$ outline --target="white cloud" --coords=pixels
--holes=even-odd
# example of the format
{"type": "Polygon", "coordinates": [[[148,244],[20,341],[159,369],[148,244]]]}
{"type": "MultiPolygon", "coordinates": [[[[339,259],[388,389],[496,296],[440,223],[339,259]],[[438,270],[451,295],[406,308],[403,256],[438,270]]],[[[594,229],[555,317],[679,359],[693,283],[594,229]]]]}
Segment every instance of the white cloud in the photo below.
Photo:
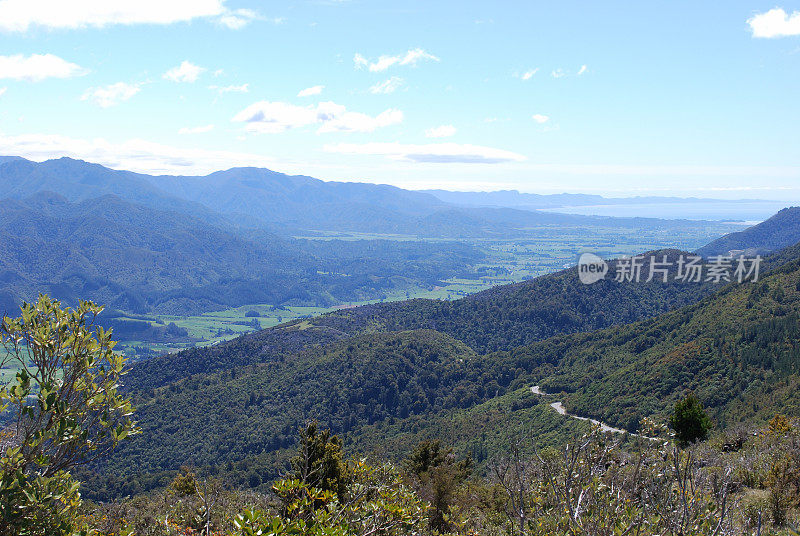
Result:
{"type": "Polygon", "coordinates": [[[583,74],[587,71],[587,65],[583,64],[585,65],[582,65],[577,74],[577,76],[579,76],[583,74]]]}
{"type": "Polygon", "coordinates": [[[563,69],[559,68],[557,69],[556,69],[551,72],[551,76],[554,78],[560,78],[566,76],[566,73],[563,69]]]}
{"type": "Polygon", "coordinates": [[[218,22],[230,29],[237,30],[247,25],[254,20],[258,18],[258,14],[254,11],[250,9],[238,9],[236,10],[230,10],[226,11],[219,17],[218,22]]]}
{"type": "Polygon", "coordinates": [[[329,101],[307,106],[299,106],[283,102],[260,101],[249,106],[234,116],[233,121],[247,123],[246,129],[251,132],[266,133],[279,133],[290,129],[313,125],[320,125],[316,133],[337,132],[371,132],[378,128],[385,127],[402,122],[404,113],[395,109],[388,109],[374,117],[363,113],[347,111],[344,106],[329,101]]]}
{"type": "Polygon", "coordinates": [[[400,77],[392,76],[392,77],[382,82],[380,82],[370,87],[369,91],[374,94],[387,94],[392,93],[402,86],[404,80],[400,77]]]}
{"type": "Polygon", "coordinates": [[[88,89],[81,98],[81,100],[88,100],[103,108],[110,107],[130,99],[140,91],[140,84],[129,84],[121,82],[110,85],[88,89]]]}
{"type": "MultiPolygon", "coordinates": [[[[57,135],[33,134],[7,136],[0,133],[0,154],[19,156],[36,161],[67,156],[101,164],[112,168],[152,174],[204,174],[236,166],[246,166],[267,167],[271,169],[282,168],[287,164],[261,155],[224,151],[200,149],[189,149],[159,144],[139,139],[133,139],[120,143],[116,143],[100,138],[88,140],[57,135]]],[[[295,166],[296,173],[301,171],[300,166],[295,166]]]]}
{"type": "Polygon", "coordinates": [[[394,56],[384,55],[380,56],[375,62],[370,63],[369,60],[359,53],[355,53],[354,60],[355,68],[360,69],[366,67],[372,72],[382,72],[395,65],[406,66],[416,66],[418,62],[425,60],[428,61],[440,61],[440,59],[420,48],[409,49],[405,54],[396,55],[394,56]]]}
{"type": "Polygon", "coordinates": [[[317,111],[312,107],[303,107],[281,102],[259,101],[249,106],[234,116],[232,120],[236,122],[247,122],[247,130],[254,132],[271,133],[278,133],[291,129],[318,123],[317,111]]]}
{"type": "Polygon", "coordinates": [[[1,89],[0,87],[0,97],[4,96],[3,95],[7,90],[7,88],[6,87],[2,87],[1,89]]]}
{"type": "Polygon", "coordinates": [[[325,86],[323,85],[318,85],[306,88],[298,92],[297,97],[305,97],[309,96],[318,95],[321,93],[325,86]]]}
{"type": "Polygon", "coordinates": [[[163,75],[163,78],[176,82],[182,82],[191,83],[195,82],[206,69],[185,60],[180,65],[169,70],[163,75]]]}
{"type": "Polygon", "coordinates": [[[239,93],[247,93],[249,90],[249,84],[245,83],[246,84],[239,85],[219,86],[213,85],[209,86],[209,90],[217,91],[220,95],[222,94],[234,92],[239,93]]]}
{"type": "Polygon", "coordinates": [[[535,114],[531,117],[535,122],[539,124],[543,124],[549,121],[550,117],[546,115],[540,114],[535,114]]]}
{"type": "Polygon", "coordinates": [[[0,0],[0,29],[8,31],[26,31],[31,27],[37,26],[56,29],[72,29],[90,27],[100,27],[119,24],[125,25],[138,24],[169,24],[188,21],[198,18],[228,16],[231,12],[225,8],[223,0],[112,0],[0,0]]]}
{"type": "Polygon", "coordinates": [[[184,134],[193,134],[206,133],[212,131],[214,127],[213,123],[208,125],[193,127],[184,127],[179,129],[178,133],[183,135],[184,134]]]}
{"type": "Polygon", "coordinates": [[[448,137],[452,136],[456,133],[457,129],[452,125],[442,125],[436,127],[430,128],[425,131],[425,136],[429,138],[437,138],[448,137]]]}
{"type": "Polygon", "coordinates": [[[526,160],[525,156],[505,150],[475,145],[448,143],[424,144],[420,145],[395,143],[338,144],[326,145],[323,150],[334,153],[384,156],[394,160],[422,163],[469,163],[492,164],[510,162],[520,162],[526,160]]]}
{"type": "Polygon", "coordinates": [[[752,32],[753,37],[758,38],[774,38],[800,35],[800,11],[795,11],[790,15],[782,9],[776,7],[764,13],[755,15],[747,20],[752,32]]]}
{"type": "Polygon", "coordinates": [[[369,65],[369,63],[367,59],[362,55],[358,53],[357,52],[354,56],[354,64],[357,69],[360,69],[369,65]]]}
{"type": "Polygon", "coordinates": [[[32,81],[36,82],[49,78],[66,78],[85,75],[88,71],[77,65],[52,54],[35,54],[28,56],[19,55],[0,56],[0,78],[32,81]]]}
{"type": "Polygon", "coordinates": [[[218,23],[230,29],[235,30],[241,29],[256,20],[269,22],[275,25],[283,24],[286,20],[284,17],[267,18],[259,15],[256,11],[249,9],[238,9],[234,10],[225,10],[223,14],[217,19],[218,23]]]}
{"type": "Polygon", "coordinates": [[[522,80],[526,81],[532,78],[539,70],[539,68],[534,68],[523,73],[520,77],[522,80]]]}

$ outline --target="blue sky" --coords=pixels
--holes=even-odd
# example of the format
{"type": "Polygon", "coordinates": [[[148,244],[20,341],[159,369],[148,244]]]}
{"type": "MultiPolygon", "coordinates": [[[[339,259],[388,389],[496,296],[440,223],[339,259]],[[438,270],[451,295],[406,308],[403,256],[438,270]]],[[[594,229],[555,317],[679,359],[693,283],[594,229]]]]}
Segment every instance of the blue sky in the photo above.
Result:
{"type": "Polygon", "coordinates": [[[253,2],[230,0],[106,1],[0,0],[0,154],[16,154],[37,160],[66,155],[142,172],[194,174],[240,165],[253,165],[328,179],[391,183],[402,187],[483,190],[515,188],[527,192],[587,192],[618,196],[653,194],[800,201],[800,3],[748,2],[407,2],[355,1],[253,2]]]}

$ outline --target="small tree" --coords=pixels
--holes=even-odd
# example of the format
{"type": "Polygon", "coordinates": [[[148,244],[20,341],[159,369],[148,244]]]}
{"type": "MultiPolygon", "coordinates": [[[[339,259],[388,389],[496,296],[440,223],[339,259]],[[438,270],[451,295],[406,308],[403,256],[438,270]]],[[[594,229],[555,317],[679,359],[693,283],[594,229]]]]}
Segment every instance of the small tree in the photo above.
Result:
{"type": "Polygon", "coordinates": [[[452,527],[448,519],[450,512],[450,507],[457,489],[470,476],[472,468],[472,460],[468,457],[458,461],[451,448],[443,447],[439,440],[425,440],[420,442],[406,461],[406,465],[410,472],[418,478],[422,496],[430,501],[429,520],[430,527],[440,533],[448,532],[452,527]]]}
{"type": "Polygon", "coordinates": [[[324,491],[329,491],[341,495],[346,491],[346,465],[343,460],[342,445],[338,436],[332,435],[329,430],[317,431],[317,422],[311,422],[305,428],[300,430],[300,438],[297,455],[291,459],[292,473],[291,477],[311,487],[324,491]]]}
{"type": "Polygon", "coordinates": [[[696,441],[705,440],[712,427],[710,419],[704,410],[702,405],[699,400],[693,393],[689,393],[684,399],[676,403],[673,414],[669,420],[670,427],[672,428],[679,446],[684,447],[696,441]]]}
{"type": "Polygon", "coordinates": [[[103,308],[82,300],[76,309],[62,308],[59,302],[41,294],[36,304],[23,304],[20,318],[4,318],[0,327],[0,340],[6,353],[0,360],[0,367],[11,367],[18,370],[15,380],[0,388],[0,421],[6,423],[0,443],[0,532],[4,534],[68,534],[74,531],[74,518],[80,503],[77,483],[72,480],[68,472],[71,468],[108,454],[122,439],[138,431],[132,418],[133,411],[130,401],[117,391],[123,373],[124,358],[114,352],[110,333],[98,326],[93,332],[94,320],[103,308]]]}

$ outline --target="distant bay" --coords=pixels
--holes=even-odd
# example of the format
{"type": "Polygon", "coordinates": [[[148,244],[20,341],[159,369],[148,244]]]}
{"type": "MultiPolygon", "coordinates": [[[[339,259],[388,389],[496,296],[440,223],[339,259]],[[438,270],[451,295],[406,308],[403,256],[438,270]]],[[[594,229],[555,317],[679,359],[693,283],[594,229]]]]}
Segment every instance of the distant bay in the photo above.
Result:
{"type": "Polygon", "coordinates": [[[553,208],[539,209],[543,212],[549,212],[579,215],[588,215],[622,217],[642,217],[668,219],[683,219],[740,222],[750,224],[758,223],[770,217],[781,209],[792,205],[786,202],[762,200],[745,200],[725,201],[715,200],[703,201],[699,200],[695,202],[635,203],[569,206],[553,208]]]}

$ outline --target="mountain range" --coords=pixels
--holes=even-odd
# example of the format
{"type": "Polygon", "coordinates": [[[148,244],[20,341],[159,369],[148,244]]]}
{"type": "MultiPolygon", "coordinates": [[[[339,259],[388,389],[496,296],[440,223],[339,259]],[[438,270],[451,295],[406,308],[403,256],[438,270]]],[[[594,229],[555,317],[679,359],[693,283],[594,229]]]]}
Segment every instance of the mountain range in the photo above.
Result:
{"type": "Polygon", "coordinates": [[[742,254],[752,255],[770,253],[800,240],[800,207],[789,207],[781,210],[769,219],[741,231],[728,234],[715,240],[698,250],[700,254],[706,257],[717,255],[742,254]]]}
{"type": "MultiPolygon", "coordinates": [[[[689,198],[662,196],[636,196],[620,198],[605,197],[600,195],[563,193],[557,194],[539,194],[523,193],[516,190],[482,191],[468,192],[434,189],[420,191],[432,195],[442,201],[453,205],[477,207],[504,207],[534,209],[584,206],[589,205],[651,204],[658,203],[699,204],[721,202],[723,200],[707,198],[689,198]]],[[[749,203],[753,200],[737,200],[724,202],[741,203],[749,203]]]]}
{"type": "Polygon", "coordinates": [[[193,216],[213,225],[266,229],[285,235],[313,232],[401,233],[419,237],[458,238],[466,237],[521,236],[523,229],[538,225],[608,226],[629,228],[680,225],[687,224],[656,219],[593,217],[541,212],[505,206],[476,207],[446,202],[431,193],[412,191],[386,185],[325,181],[305,176],[292,176],[260,168],[234,168],[204,176],[154,176],[110,169],[103,166],[69,158],[62,158],[38,163],[19,158],[0,159],[0,186],[4,197],[23,199],[37,192],[48,191],[64,196],[69,201],[81,201],[109,194],[152,208],[177,212],[193,216]]]}
{"type": "Polygon", "coordinates": [[[193,314],[252,303],[325,306],[353,300],[377,299],[394,289],[435,286],[444,279],[465,273],[483,259],[480,240],[527,237],[532,230],[563,226],[578,229],[614,228],[636,233],[644,229],[661,233],[704,229],[708,223],[634,218],[602,218],[545,213],[502,207],[477,208],[451,205],[428,193],[410,191],[386,185],[328,182],[305,176],[290,176],[264,169],[236,168],[202,177],[145,175],[66,158],[38,163],[16,157],[0,158],[0,240],[0,312],[14,312],[20,302],[43,290],[72,304],[81,296],[132,313],[193,314]],[[299,240],[294,236],[322,237],[359,232],[363,240],[335,242],[299,240]],[[386,234],[436,240],[384,240],[386,234]]]}

